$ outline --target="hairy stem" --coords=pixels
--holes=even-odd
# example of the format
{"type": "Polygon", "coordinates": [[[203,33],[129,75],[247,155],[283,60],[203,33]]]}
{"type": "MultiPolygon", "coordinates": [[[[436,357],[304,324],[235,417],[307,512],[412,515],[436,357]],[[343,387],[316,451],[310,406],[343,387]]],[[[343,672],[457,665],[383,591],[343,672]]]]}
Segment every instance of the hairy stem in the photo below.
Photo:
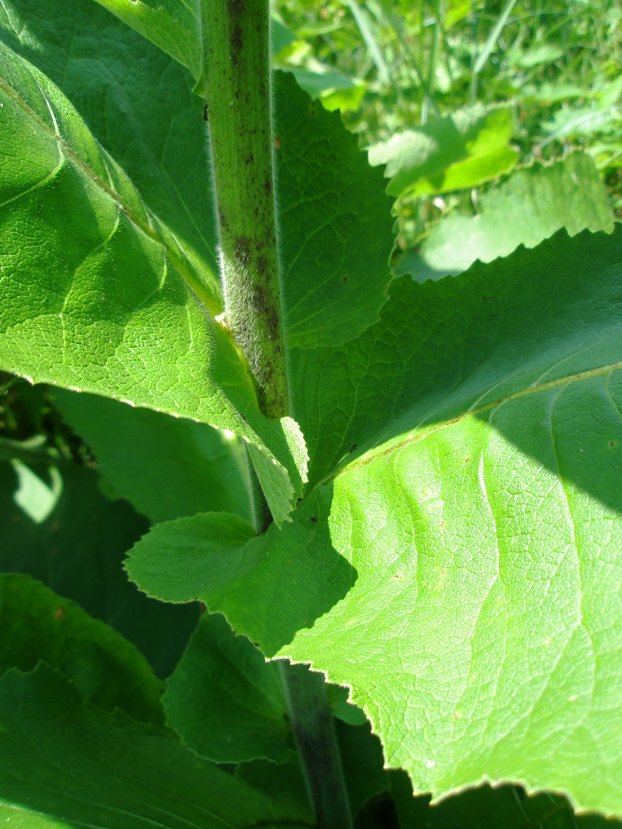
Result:
{"type": "Polygon", "coordinates": [[[292,722],[310,799],[313,805],[317,829],[350,829],[352,822],[349,804],[334,727],[334,722],[330,709],[325,684],[321,674],[311,672],[304,666],[281,663],[280,668],[290,716],[292,722]]]}
{"type": "MultiPolygon", "coordinates": [[[[222,274],[227,322],[256,379],[260,406],[268,417],[280,417],[288,414],[288,394],[282,319],[273,169],[268,0],[202,0],[206,59],[206,107],[204,115],[208,120],[222,261],[222,274]]],[[[318,829],[348,829],[352,826],[338,748],[323,678],[302,667],[283,664],[281,669],[290,715],[318,829]]],[[[266,508],[253,475],[250,482],[257,531],[265,530],[266,508]]]]}
{"type": "Polygon", "coordinates": [[[274,193],[272,132],[271,125],[270,50],[268,0],[203,0],[207,65],[207,103],[205,114],[208,118],[220,240],[226,320],[255,377],[260,407],[270,418],[287,415],[287,381],[283,335],[274,193]]]}

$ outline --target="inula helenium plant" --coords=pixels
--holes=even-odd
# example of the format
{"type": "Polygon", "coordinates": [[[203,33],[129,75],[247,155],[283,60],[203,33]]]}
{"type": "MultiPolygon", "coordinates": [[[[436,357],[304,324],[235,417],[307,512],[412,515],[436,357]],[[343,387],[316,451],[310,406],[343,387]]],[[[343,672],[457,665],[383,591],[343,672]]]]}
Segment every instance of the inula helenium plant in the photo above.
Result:
{"type": "MultiPolygon", "coordinates": [[[[268,0],[4,0],[0,5],[0,363],[4,409],[30,425],[0,438],[2,524],[0,610],[0,823],[13,827],[98,827],[102,829],[253,827],[492,829],[595,829],[622,811],[622,234],[605,208],[539,228],[544,209],[522,210],[537,239],[520,234],[462,273],[396,256],[391,198],[408,188],[431,193],[440,174],[435,163],[414,167],[409,141],[388,143],[369,160],[338,115],[298,86],[302,73],[271,72],[268,0]]],[[[523,226],[502,198],[492,195],[482,214],[492,234],[523,226]]],[[[471,263],[468,223],[448,239],[464,269],[471,263]]],[[[593,179],[573,160],[574,192],[593,179]]],[[[536,187],[557,187],[555,170],[536,187]]]]}

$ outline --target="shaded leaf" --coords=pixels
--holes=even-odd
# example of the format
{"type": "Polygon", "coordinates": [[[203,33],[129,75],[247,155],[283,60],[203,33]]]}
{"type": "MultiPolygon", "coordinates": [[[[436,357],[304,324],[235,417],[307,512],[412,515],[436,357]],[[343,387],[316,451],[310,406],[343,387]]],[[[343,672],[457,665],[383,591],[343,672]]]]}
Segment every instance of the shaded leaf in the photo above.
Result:
{"type": "Polygon", "coordinates": [[[136,719],[163,724],[164,718],[160,699],[163,689],[161,683],[157,681],[144,657],[127,640],[103,623],[92,618],[74,603],[60,597],[27,575],[15,574],[0,574],[0,673],[13,666],[23,671],[32,670],[40,659],[55,667],[71,680],[83,698],[107,710],[120,708],[136,719]]]}
{"type": "Polygon", "coordinates": [[[287,739],[288,735],[287,712],[278,665],[267,662],[261,654],[246,638],[235,636],[221,615],[204,615],[201,620],[178,666],[168,681],[164,701],[168,724],[200,755],[221,763],[241,763],[257,758],[268,758],[277,762],[284,761],[288,755],[287,739]]]}
{"type": "Polygon", "coordinates": [[[143,0],[139,3],[127,2],[127,0],[96,0],[134,30],[157,46],[189,70],[197,85],[204,72],[204,52],[202,40],[200,10],[193,4],[180,3],[175,0],[143,0]]]}
{"type": "Polygon", "coordinates": [[[379,739],[371,733],[371,726],[366,722],[360,725],[350,725],[336,720],[335,726],[345,780],[350,802],[351,812],[355,817],[367,800],[388,788],[390,780],[384,769],[384,761],[382,747],[379,739]]]}
{"type": "Polygon", "coordinates": [[[305,805],[286,808],[190,752],[170,733],[134,721],[119,712],[109,714],[83,703],[70,685],[54,672],[40,668],[32,674],[5,673],[0,679],[0,803],[11,808],[19,821],[40,820],[36,825],[55,826],[54,819],[70,826],[104,826],[111,829],[206,827],[246,827],[260,824],[269,827],[287,820],[292,827],[309,823],[305,805]]]}
{"type": "Polygon", "coordinates": [[[60,389],[52,392],[52,399],[65,418],[87,443],[97,459],[98,469],[119,497],[124,497],[153,522],[161,521],[211,509],[236,512],[249,521],[251,516],[244,474],[248,475],[243,449],[232,435],[228,436],[204,424],[180,419],[146,409],[136,409],[104,397],[74,393],[60,389]]]}
{"type": "Polygon", "coordinates": [[[575,815],[566,799],[559,794],[541,793],[528,797],[522,789],[508,785],[493,788],[488,785],[463,791],[432,806],[429,805],[429,797],[413,798],[412,789],[404,772],[390,772],[391,792],[396,804],[401,826],[414,826],[423,825],[430,829],[454,829],[465,825],[474,829],[495,829],[501,825],[509,829],[592,829],[619,829],[620,824],[595,815],[575,815]]]}
{"type": "Polygon", "coordinates": [[[264,760],[251,761],[238,765],[235,770],[235,777],[282,804],[284,808],[293,809],[308,796],[307,789],[299,758],[296,752],[291,750],[286,761],[278,764],[264,760]]]}
{"type": "MultiPolygon", "coordinates": [[[[10,465],[3,462],[0,466],[0,513],[3,517],[3,541],[0,550],[0,569],[31,574],[60,595],[78,602],[89,614],[105,621],[138,646],[148,659],[159,676],[167,676],[176,664],[196,623],[198,610],[192,606],[176,607],[148,599],[128,582],[120,564],[125,552],[148,528],[147,522],[123,502],[112,503],[101,494],[95,472],[70,465],[61,467],[62,492],[54,510],[43,523],[37,524],[15,502],[16,475],[10,465]]],[[[36,473],[42,476],[44,468],[37,466],[36,473]]]]}

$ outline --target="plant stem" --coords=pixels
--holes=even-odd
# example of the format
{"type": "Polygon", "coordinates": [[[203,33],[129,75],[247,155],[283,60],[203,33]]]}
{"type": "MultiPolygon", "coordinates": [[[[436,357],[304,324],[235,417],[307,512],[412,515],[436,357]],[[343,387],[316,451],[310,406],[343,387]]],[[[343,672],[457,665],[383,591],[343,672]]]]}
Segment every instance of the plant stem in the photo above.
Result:
{"type": "Polygon", "coordinates": [[[282,320],[274,194],[272,131],[271,127],[270,50],[268,0],[203,0],[207,85],[207,109],[220,240],[221,272],[224,290],[226,321],[248,362],[256,382],[260,407],[270,417],[281,417],[288,413],[287,381],[282,320]]]}
{"type": "Polygon", "coordinates": [[[292,665],[282,662],[280,667],[290,718],[292,722],[310,799],[313,805],[316,829],[350,829],[352,822],[349,804],[333,722],[324,681],[322,675],[311,671],[303,665],[292,665]]]}
{"type": "MultiPolygon", "coordinates": [[[[282,321],[273,169],[268,0],[202,0],[206,65],[206,116],[208,120],[222,262],[221,270],[227,322],[256,379],[260,406],[266,415],[280,418],[288,413],[287,375],[282,321]]],[[[282,664],[281,673],[300,758],[319,829],[349,829],[352,824],[332,717],[322,676],[303,667],[282,664]]],[[[265,530],[263,496],[252,473],[249,482],[257,530],[265,530]]]]}

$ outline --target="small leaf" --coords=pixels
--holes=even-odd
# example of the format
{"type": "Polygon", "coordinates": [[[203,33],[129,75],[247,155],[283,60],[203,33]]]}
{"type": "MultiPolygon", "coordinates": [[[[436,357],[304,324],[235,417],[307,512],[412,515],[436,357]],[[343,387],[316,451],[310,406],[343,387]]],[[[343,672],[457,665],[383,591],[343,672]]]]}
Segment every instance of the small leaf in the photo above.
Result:
{"type": "Polygon", "coordinates": [[[459,110],[420,129],[395,134],[387,142],[373,146],[370,150],[370,164],[386,164],[386,176],[391,178],[386,191],[396,197],[407,193],[413,195],[436,194],[473,187],[507,172],[517,163],[518,153],[508,146],[513,131],[511,110],[502,108],[487,109],[479,104],[469,108],[459,110]]]}
{"type": "Polygon", "coordinates": [[[345,596],[355,580],[355,570],[331,547],[327,521],[318,517],[326,513],[326,494],[322,492],[322,500],[310,496],[296,513],[299,520],[283,525],[283,534],[272,524],[264,535],[256,536],[253,527],[234,516],[221,513],[200,514],[156,525],[131,550],[126,563],[126,568],[132,580],[151,597],[167,602],[188,602],[199,598],[210,610],[221,612],[266,653],[271,655],[288,642],[300,628],[312,626],[317,618],[345,596]]]}
{"type": "Polygon", "coordinates": [[[276,762],[283,762],[288,756],[287,710],[278,666],[274,663],[266,663],[265,658],[247,639],[235,635],[220,615],[204,615],[181,661],[168,681],[164,701],[168,724],[181,736],[185,743],[202,756],[221,763],[239,763],[258,758],[268,758],[276,762]]]}

